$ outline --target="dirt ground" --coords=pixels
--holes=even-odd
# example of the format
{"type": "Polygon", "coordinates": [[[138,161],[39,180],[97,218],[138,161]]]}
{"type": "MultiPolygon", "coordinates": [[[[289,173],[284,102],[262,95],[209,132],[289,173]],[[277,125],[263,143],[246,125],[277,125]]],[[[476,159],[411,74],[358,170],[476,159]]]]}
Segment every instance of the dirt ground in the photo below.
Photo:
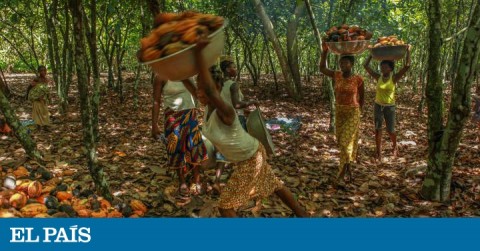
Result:
{"type": "MultiPolygon", "coordinates": [[[[276,173],[294,193],[300,203],[315,217],[471,217],[480,215],[480,156],[478,127],[468,122],[454,165],[451,200],[447,203],[428,202],[417,196],[425,174],[427,141],[426,136],[426,109],[419,113],[417,108],[421,96],[408,88],[399,86],[397,94],[397,126],[400,156],[394,159],[390,154],[391,146],[388,136],[384,135],[384,157],[381,163],[374,161],[373,84],[367,82],[366,107],[362,113],[359,149],[359,162],[353,170],[353,182],[343,186],[334,186],[334,179],[339,161],[334,135],[328,132],[329,113],[327,102],[321,99],[321,88],[318,80],[304,83],[304,96],[301,102],[296,103],[285,95],[283,90],[277,91],[271,80],[263,78],[258,86],[253,87],[247,79],[242,79],[242,88],[246,97],[259,99],[264,118],[287,117],[301,117],[302,126],[297,135],[278,130],[271,133],[276,147],[276,155],[269,160],[276,173]]],[[[217,197],[211,193],[193,198],[187,205],[181,205],[173,198],[177,188],[176,178],[166,165],[166,156],[164,144],[150,138],[151,116],[151,86],[146,78],[139,83],[138,107],[134,106],[133,82],[125,84],[126,103],[121,104],[114,91],[109,91],[102,97],[99,118],[101,140],[98,145],[99,162],[104,168],[115,198],[114,205],[133,199],[139,199],[149,207],[146,217],[218,217],[216,206],[217,197]]],[[[45,158],[48,168],[67,185],[69,189],[92,190],[93,186],[83,154],[81,121],[76,89],[72,84],[71,101],[68,116],[59,115],[52,86],[53,103],[50,107],[54,126],[50,132],[32,130],[31,134],[45,158]]],[[[292,213],[276,196],[251,203],[239,211],[243,217],[291,217],[292,213]]],[[[25,162],[24,150],[15,138],[0,135],[0,163],[5,173],[23,165],[37,165],[29,161],[25,162]]],[[[32,75],[6,75],[9,85],[16,94],[24,93],[32,75]]],[[[12,105],[21,119],[31,119],[31,104],[20,97],[12,99],[12,105]]],[[[213,180],[214,170],[204,170],[203,180],[213,180]]]]}

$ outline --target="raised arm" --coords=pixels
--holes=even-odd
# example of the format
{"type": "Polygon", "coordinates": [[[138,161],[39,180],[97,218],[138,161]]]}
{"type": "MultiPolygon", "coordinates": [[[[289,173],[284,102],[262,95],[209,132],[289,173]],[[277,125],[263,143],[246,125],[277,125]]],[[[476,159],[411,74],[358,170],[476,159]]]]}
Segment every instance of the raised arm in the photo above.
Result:
{"type": "Polygon", "coordinates": [[[208,68],[203,55],[202,56],[202,51],[209,42],[207,38],[201,38],[198,42],[196,47],[194,51],[196,64],[199,69],[199,80],[197,84],[199,89],[203,90],[208,99],[216,108],[217,114],[224,124],[228,125],[232,125],[235,119],[236,115],[235,111],[233,107],[224,102],[220,95],[219,91],[216,87],[208,68]]]}
{"type": "Polygon", "coordinates": [[[364,66],[365,69],[370,76],[376,80],[378,80],[380,76],[380,74],[374,71],[370,66],[370,64],[372,57],[370,54],[369,56],[365,62],[363,66],[364,66]]]}
{"type": "Polygon", "coordinates": [[[161,102],[161,95],[163,87],[165,83],[165,81],[160,79],[157,77],[155,77],[153,85],[153,97],[152,118],[152,137],[156,139],[161,134],[158,124],[159,110],[161,102]]]}
{"type": "Polygon", "coordinates": [[[196,100],[197,98],[196,87],[191,79],[184,79],[186,80],[182,80],[182,82],[187,89],[192,95],[196,100]]]}
{"type": "Polygon", "coordinates": [[[240,101],[239,94],[240,92],[238,84],[235,81],[230,87],[230,88],[232,103],[235,109],[242,109],[247,107],[251,105],[258,105],[258,101],[254,100],[246,101],[248,102],[242,101],[240,101]]]}
{"type": "Polygon", "coordinates": [[[399,83],[398,82],[406,73],[409,70],[411,61],[410,53],[411,51],[411,45],[408,45],[407,50],[405,64],[404,66],[399,72],[394,75],[394,79],[393,79],[395,83],[399,83]]]}
{"type": "Polygon", "coordinates": [[[322,51],[320,63],[320,71],[327,76],[333,78],[335,72],[332,70],[327,68],[327,61],[328,47],[326,43],[324,41],[322,44],[322,51]]]}

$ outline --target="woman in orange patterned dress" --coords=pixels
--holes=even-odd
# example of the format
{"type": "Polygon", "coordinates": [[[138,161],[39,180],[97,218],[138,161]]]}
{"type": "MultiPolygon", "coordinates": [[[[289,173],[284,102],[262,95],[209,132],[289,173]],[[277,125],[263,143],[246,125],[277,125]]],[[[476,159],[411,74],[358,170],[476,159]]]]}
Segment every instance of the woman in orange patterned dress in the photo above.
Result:
{"type": "Polygon", "coordinates": [[[343,179],[347,173],[347,181],[351,180],[351,170],[353,161],[356,160],[357,154],[360,119],[360,115],[364,104],[364,86],[362,77],[358,75],[353,74],[352,70],[354,63],[354,57],[349,55],[345,55],[341,57],[339,63],[341,71],[334,71],[326,67],[326,61],[328,50],[328,46],[323,42],[320,69],[321,72],[334,80],[335,90],[335,115],[336,121],[335,126],[337,143],[340,149],[340,163],[337,175],[337,179],[343,179]]]}

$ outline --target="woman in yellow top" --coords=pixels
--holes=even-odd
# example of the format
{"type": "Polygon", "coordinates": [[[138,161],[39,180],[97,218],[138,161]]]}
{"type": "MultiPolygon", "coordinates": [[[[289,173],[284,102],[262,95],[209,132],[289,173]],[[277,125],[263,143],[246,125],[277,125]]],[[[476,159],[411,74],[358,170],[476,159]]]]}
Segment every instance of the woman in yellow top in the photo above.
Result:
{"type": "Polygon", "coordinates": [[[322,73],[334,80],[335,88],[335,115],[336,121],[335,126],[337,143],[340,151],[340,161],[339,170],[337,175],[337,179],[343,179],[346,173],[348,176],[346,181],[350,181],[352,177],[351,173],[352,163],[356,160],[357,154],[360,119],[361,112],[364,102],[364,86],[362,77],[354,74],[352,70],[354,65],[354,57],[350,55],[345,55],[341,57],[339,61],[340,71],[335,71],[327,68],[326,64],[327,54],[329,49],[325,42],[321,45],[323,50],[321,55],[320,70],[322,73]]]}
{"type": "Polygon", "coordinates": [[[393,156],[397,156],[398,152],[396,135],[395,130],[395,89],[397,82],[403,77],[410,67],[410,46],[408,46],[405,64],[403,68],[396,74],[393,73],[395,64],[393,61],[383,60],[380,64],[380,68],[381,74],[377,73],[369,66],[372,56],[368,57],[364,65],[365,70],[377,81],[376,88],[376,95],[374,109],[375,132],[376,146],[376,158],[381,161],[382,155],[381,147],[382,143],[382,123],[385,118],[387,130],[392,142],[393,152],[393,156]]]}
{"type": "Polygon", "coordinates": [[[38,72],[39,76],[34,79],[28,88],[27,94],[28,100],[32,102],[32,116],[34,121],[38,128],[48,130],[48,126],[51,124],[50,119],[50,115],[48,110],[49,92],[48,85],[49,81],[47,77],[47,70],[45,66],[38,66],[38,72]]]}

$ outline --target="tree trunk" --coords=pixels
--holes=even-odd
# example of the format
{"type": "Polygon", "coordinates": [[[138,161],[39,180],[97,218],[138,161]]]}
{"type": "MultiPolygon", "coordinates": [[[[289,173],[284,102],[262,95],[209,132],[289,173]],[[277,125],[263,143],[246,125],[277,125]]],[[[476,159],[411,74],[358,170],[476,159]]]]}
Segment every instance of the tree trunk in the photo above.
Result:
{"type": "Polygon", "coordinates": [[[87,74],[85,45],[84,30],[83,9],[81,0],[70,0],[70,8],[72,12],[72,16],[74,21],[75,53],[75,62],[78,81],[78,87],[81,111],[81,117],[83,129],[84,144],[87,150],[87,157],[89,170],[98,192],[108,200],[112,200],[113,199],[103,168],[98,164],[95,139],[93,133],[93,116],[98,116],[98,114],[92,114],[91,101],[89,94],[87,74]]]}
{"type": "Polygon", "coordinates": [[[0,111],[4,114],[6,122],[12,129],[16,137],[20,142],[29,157],[33,159],[42,164],[44,164],[44,162],[40,152],[37,150],[35,141],[31,138],[27,128],[24,126],[22,126],[19,120],[2,90],[0,90],[0,111]]]}
{"type": "MultiPolygon", "coordinates": [[[[437,201],[444,201],[449,200],[452,169],[456,151],[461,139],[463,129],[470,113],[471,97],[471,87],[474,80],[474,73],[477,66],[480,49],[480,7],[480,3],[477,3],[472,14],[463,45],[462,52],[460,56],[460,63],[457,67],[452,93],[451,102],[447,124],[444,131],[439,128],[442,124],[440,111],[433,114],[433,108],[440,110],[442,107],[437,104],[431,104],[442,99],[441,86],[439,82],[433,83],[431,79],[436,77],[430,75],[435,73],[438,78],[438,67],[435,69],[429,69],[429,75],[430,78],[427,86],[437,95],[434,97],[427,95],[429,106],[429,145],[428,168],[427,173],[422,188],[421,193],[424,198],[437,201]],[[439,123],[434,126],[434,122],[439,123]],[[439,89],[441,93],[437,93],[439,89]]],[[[440,28],[440,5],[439,0],[431,0],[429,17],[431,28],[430,27],[431,36],[440,28]]],[[[434,63],[433,57],[438,57],[435,52],[439,51],[437,46],[441,45],[440,33],[438,32],[436,37],[431,37],[430,46],[430,61],[434,63]]]]}
{"type": "Polygon", "coordinates": [[[54,26],[53,22],[51,18],[51,14],[49,14],[48,6],[47,5],[46,0],[42,0],[44,15],[45,20],[45,24],[48,36],[47,37],[47,41],[49,58],[51,71],[53,75],[53,79],[55,83],[55,84],[57,88],[59,84],[57,71],[54,53],[53,42],[53,34],[52,29],[54,26]]]}
{"type": "Polygon", "coordinates": [[[68,93],[69,89],[72,79],[71,77],[72,73],[72,60],[73,62],[72,55],[73,55],[71,47],[70,38],[70,32],[71,28],[70,21],[70,14],[68,11],[68,2],[65,2],[64,8],[65,12],[65,30],[62,35],[63,35],[63,44],[61,64],[59,67],[61,67],[60,73],[61,75],[61,80],[57,88],[57,94],[59,98],[60,104],[60,112],[64,115],[66,115],[68,107],[68,93]]]}
{"type": "Polygon", "coordinates": [[[266,48],[267,49],[267,53],[268,59],[272,74],[273,74],[274,82],[275,86],[275,90],[278,91],[278,85],[277,76],[274,64],[270,51],[270,46],[266,37],[265,34],[263,34],[266,48]]]}
{"type": "Polygon", "coordinates": [[[301,87],[301,79],[299,61],[299,53],[297,33],[298,27],[299,22],[301,17],[305,16],[305,5],[303,0],[297,0],[295,9],[293,15],[288,22],[287,27],[287,58],[293,80],[299,95],[301,95],[302,88],[301,87]]]}
{"type": "Polygon", "coordinates": [[[438,149],[439,139],[438,137],[443,133],[443,114],[444,110],[443,97],[443,87],[442,80],[440,76],[440,63],[441,54],[439,52],[442,46],[441,27],[441,11],[440,0],[429,0],[428,12],[429,26],[429,43],[428,64],[426,90],[426,98],[428,109],[428,119],[429,159],[433,158],[434,149],[438,149]]]}
{"type": "Polygon", "coordinates": [[[97,19],[96,0],[90,0],[90,22],[88,22],[88,19],[85,19],[86,23],[86,31],[89,50],[90,52],[92,72],[93,74],[93,93],[91,101],[92,113],[93,114],[92,119],[93,135],[96,143],[99,141],[99,135],[98,116],[100,97],[100,74],[98,61],[97,46],[97,32],[96,27],[97,23],[97,19]]]}
{"type": "MultiPolygon", "coordinates": [[[[328,91],[329,104],[330,112],[330,117],[329,130],[330,132],[334,132],[335,128],[335,98],[333,86],[331,80],[324,78],[323,82],[326,86],[328,91]]],[[[317,43],[318,48],[320,51],[322,47],[321,45],[322,43],[320,33],[317,27],[315,22],[315,18],[310,2],[310,0],[305,0],[305,4],[307,8],[308,13],[312,26],[317,43]]]]}
{"type": "Polygon", "coordinates": [[[258,15],[261,20],[265,30],[268,38],[272,44],[279,60],[279,61],[286,84],[288,94],[296,100],[300,99],[298,91],[293,81],[292,74],[288,65],[287,60],[282,49],[280,42],[274,31],[272,23],[265,10],[261,0],[252,0],[258,15]]]}
{"type": "Polygon", "coordinates": [[[10,98],[11,94],[11,91],[7,83],[3,73],[2,69],[0,69],[0,91],[2,91],[7,98],[10,98]]]}

